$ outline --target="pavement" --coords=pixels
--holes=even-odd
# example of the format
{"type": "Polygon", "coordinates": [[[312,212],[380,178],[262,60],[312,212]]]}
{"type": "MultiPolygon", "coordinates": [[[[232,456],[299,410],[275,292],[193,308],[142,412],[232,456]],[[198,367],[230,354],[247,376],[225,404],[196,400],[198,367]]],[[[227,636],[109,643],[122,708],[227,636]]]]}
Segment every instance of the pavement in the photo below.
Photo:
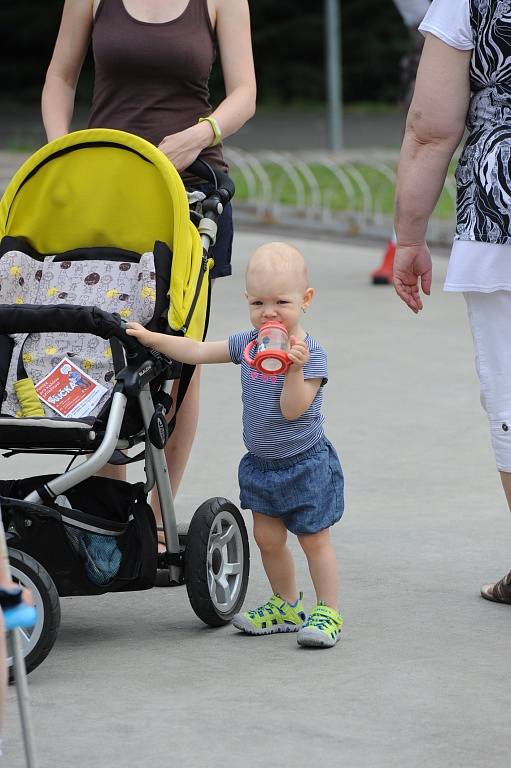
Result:
{"type": "MultiPolygon", "coordinates": [[[[185,589],[155,589],[144,593],[63,599],[60,636],[50,655],[29,677],[33,716],[41,768],[140,768],[168,764],[188,768],[217,768],[326,765],[366,768],[506,768],[509,764],[509,627],[511,608],[482,601],[479,586],[502,575],[510,568],[511,524],[494,466],[485,419],[478,402],[478,390],[463,299],[440,290],[447,260],[436,256],[433,292],[419,318],[410,313],[387,286],[370,286],[368,274],[381,260],[381,248],[351,243],[294,240],[306,253],[317,294],[305,323],[329,352],[330,380],[324,395],[328,435],[339,451],[346,475],[346,512],[332,532],[341,567],[341,603],[346,622],[341,641],[333,650],[299,650],[294,636],[245,637],[230,627],[214,630],[201,625],[189,605],[185,589]]],[[[238,500],[236,469],[241,452],[239,372],[221,364],[204,369],[200,423],[190,463],[177,502],[179,520],[188,520],[202,500],[217,494],[238,500]]],[[[220,338],[248,324],[243,295],[243,267],[250,252],[266,235],[241,232],[235,237],[235,276],[215,283],[210,339],[220,338]]],[[[5,753],[8,768],[24,767],[14,688],[8,691],[5,753]]],[[[19,457],[0,461],[1,477],[20,477],[62,466],[59,460],[19,457]]],[[[254,542],[247,607],[255,607],[270,596],[254,542]]],[[[299,580],[308,607],[314,600],[304,559],[293,540],[299,580]]],[[[130,469],[130,479],[140,479],[140,467],[130,469]]]]}

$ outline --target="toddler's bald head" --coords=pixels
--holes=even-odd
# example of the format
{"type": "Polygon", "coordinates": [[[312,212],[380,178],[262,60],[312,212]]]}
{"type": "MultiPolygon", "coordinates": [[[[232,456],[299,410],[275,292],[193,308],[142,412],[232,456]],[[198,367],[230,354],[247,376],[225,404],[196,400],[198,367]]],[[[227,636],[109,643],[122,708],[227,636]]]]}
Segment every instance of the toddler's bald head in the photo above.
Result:
{"type": "Polygon", "coordinates": [[[271,242],[261,246],[255,250],[249,260],[246,271],[247,291],[251,283],[266,279],[271,276],[277,279],[281,278],[293,284],[294,289],[305,292],[309,285],[308,269],[302,253],[292,245],[282,242],[271,242]]]}

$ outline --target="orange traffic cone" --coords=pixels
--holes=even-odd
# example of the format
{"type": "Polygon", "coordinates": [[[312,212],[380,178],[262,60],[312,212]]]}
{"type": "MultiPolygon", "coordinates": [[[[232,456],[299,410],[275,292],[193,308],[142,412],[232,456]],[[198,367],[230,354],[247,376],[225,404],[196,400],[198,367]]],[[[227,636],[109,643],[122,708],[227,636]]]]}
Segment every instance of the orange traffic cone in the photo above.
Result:
{"type": "Polygon", "coordinates": [[[387,243],[386,249],[384,253],[383,261],[379,267],[371,273],[371,279],[373,284],[377,285],[393,283],[393,264],[396,251],[396,236],[394,232],[392,238],[387,243]]]}

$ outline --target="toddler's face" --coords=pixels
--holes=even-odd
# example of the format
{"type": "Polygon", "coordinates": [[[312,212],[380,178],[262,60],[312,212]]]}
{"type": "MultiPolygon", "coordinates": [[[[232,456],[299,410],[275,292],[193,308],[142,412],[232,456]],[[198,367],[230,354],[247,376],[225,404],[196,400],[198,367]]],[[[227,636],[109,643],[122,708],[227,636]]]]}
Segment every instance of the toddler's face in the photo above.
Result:
{"type": "Polygon", "coordinates": [[[280,272],[274,273],[268,270],[264,270],[247,278],[246,295],[249,307],[250,319],[254,327],[258,329],[267,322],[274,321],[282,323],[290,334],[294,332],[299,324],[302,307],[309,305],[313,292],[309,289],[311,296],[304,295],[294,274],[289,272],[280,272]]]}

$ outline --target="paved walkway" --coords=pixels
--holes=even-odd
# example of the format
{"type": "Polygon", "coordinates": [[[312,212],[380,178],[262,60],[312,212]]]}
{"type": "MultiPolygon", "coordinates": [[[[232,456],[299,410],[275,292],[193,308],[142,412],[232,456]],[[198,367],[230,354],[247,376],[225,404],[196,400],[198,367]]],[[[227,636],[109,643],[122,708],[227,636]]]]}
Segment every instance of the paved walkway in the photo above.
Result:
{"type": "MultiPolygon", "coordinates": [[[[478,598],[479,585],[510,568],[511,526],[497,481],[478,394],[462,298],[440,292],[446,259],[436,259],[434,290],[422,317],[407,312],[388,287],[371,287],[367,276],[382,255],[377,248],[303,241],[317,295],[306,324],[330,352],[330,381],[325,392],[328,434],[340,451],[346,475],[346,513],[333,531],[341,565],[343,609],[346,621],[342,642],[333,650],[320,652],[299,651],[293,636],[248,639],[229,628],[208,630],[195,618],[183,589],[152,590],[146,593],[63,600],[62,632],[49,658],[29,677],[41,768],[137,768],[170,764],[188,768],[267,768],[268,764],[301,768],[324,765],[359,768],[507,768],[509,761],[509,607],[490,604],[478,598]]],[[[178,505],[181,519],[188,520],[199,503],[215,494],[237,499],[236,468],[241,451],[238,371],[218,365],[204,371],[200,428],[178,505]]],[[[220,338],[247,323],[242,290],[243,264],[261,236],[237,234],[235,277],[216,283],[210,338],[220,338]]],[[[14,690],[8,692],[6,767],[23,768],[14,690]]],[[[42,459],[0,461],[1,477],[16,477],[43,471],[42,459]]],[[[267,600],[268,591],[255,548],[247,606],[267,600]]],[[[313,598],[303,559],[297,551],[298,573],[308,606],[313,598]]]]}

